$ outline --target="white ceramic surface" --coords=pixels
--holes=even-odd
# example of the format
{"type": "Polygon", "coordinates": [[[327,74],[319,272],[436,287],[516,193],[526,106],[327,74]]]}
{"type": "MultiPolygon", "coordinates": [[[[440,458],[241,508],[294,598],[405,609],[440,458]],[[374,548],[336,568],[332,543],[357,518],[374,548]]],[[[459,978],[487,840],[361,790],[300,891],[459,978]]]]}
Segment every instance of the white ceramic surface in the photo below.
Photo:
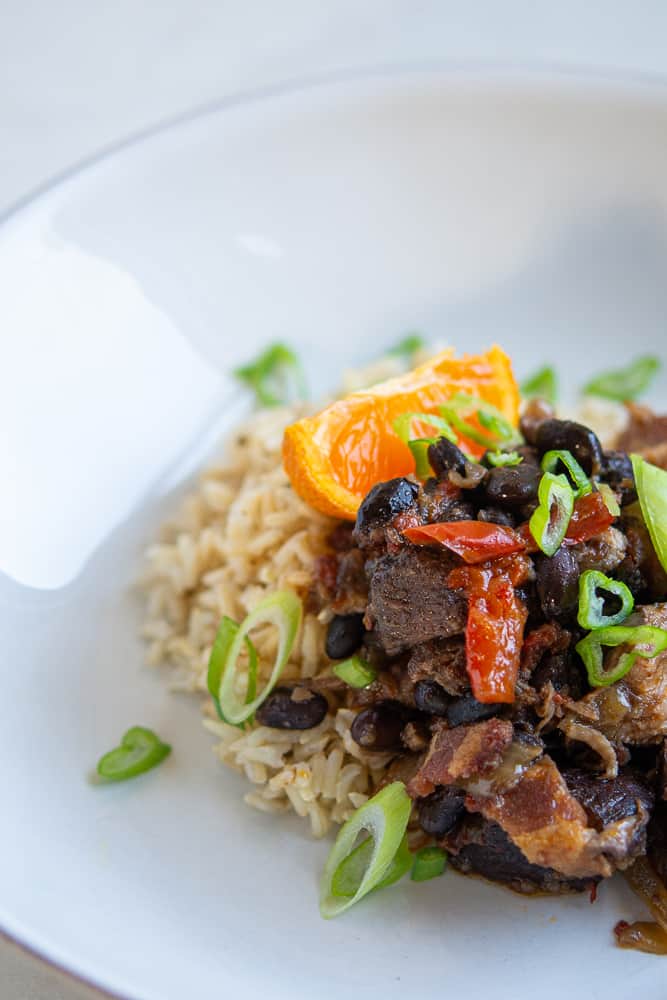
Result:
{"type": "Polygon", "coordinates": [[[564,956],[582,996],[622,1000],[631,988],[647,1000],[664,996],[662,966],[654,959],[613,949],[610,930],[616,918],[642,912],[620,883],[604,886],[596,907],[581,898],[525,901],[502,890],[454,875],[422,887],[405,883],[328,924],[317,917],[316,878],[328,845],[309,841],[295,820],[271,821],[241,805],[242,781],[216,766],[194,703],[168,695],[162,678],[141,668],[142,650],[134,636],[141,606],[131,587],[143,545],[216,435],[242,413],[244,400],[224,372],[270,339],[286,338],[303,350],[315,390],[333,385],[339,368],[371,358],[407,330],[417,327],[469,350],[497,339],[513,352],[520,372],[551,359],[581,380],[596,369],[649,349],[665,355],[667,162],[667,95],[662,89],[560,79],[471,78],[436,72],[348,81],[220,109],[126,149],[63,183],[8,220],[0,231],[0,427],[0,628],[5,662],[0,767],[8,807],[0,825],[0,924],[41,953],[123,995],[151,1000],[233,994],[253,998],[404,997],[418,980],[420,996],[462,993],[509,998],[562,996],[564,956]],[[172,758],[152,775],[116,788],[92,787],[86,774],[129,724],[152,725],[175,746],[172,758]]]}

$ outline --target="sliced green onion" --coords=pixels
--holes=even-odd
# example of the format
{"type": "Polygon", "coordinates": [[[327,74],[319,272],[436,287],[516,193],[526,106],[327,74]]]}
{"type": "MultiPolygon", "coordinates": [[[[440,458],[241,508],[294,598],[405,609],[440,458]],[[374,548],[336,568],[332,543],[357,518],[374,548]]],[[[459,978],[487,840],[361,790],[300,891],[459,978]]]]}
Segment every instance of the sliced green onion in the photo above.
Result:
{"type": "Polygon", "coordinates": [[[628,587],[620,581],[614,580],[597,570],[585,570],[579,578],[579,602],[577,620],[580,626],[585,629],[594,629],[618,625],[626,619],[634,607],[634,598],[628,587]],[[621,609],[613,615],[605,615],[603,611],[605,598],[598,593],[601,589],[608,595],[616,596],[621,602],[621,609]]]}
{"type": "Polygon", "coordinates": [[[336,664],[333,668],[333,673],[350,686],[354,688],[365,688],[377,678],[377,671],[366,661],[358,655],[354,655],[343,661],[336,664]]]}
{"type": "Polygon", "coordinates": [[[575,499],[588,494],[592,492],[592,484],[582,468],[570,451],[566,450],[552,450],[545,453],[542,459],[541,466],[544,472],[555,473],[560,463],[566,468],[570,481],[573,486],[575,499]]]}
{"type": "Polygon", "coordinates": [[[425,438],[427,439],[416,439],[408,442],[408,446],[415,460],[415,473],[418,478],[422,480],[428,479],[432,474],[431,468],[428,456],[428,449],[435,439],[425,438]]]}
{"type": "Polygon", "coordinates": [[[663,568],[667,573],[667,472],[645,461],[641,456],[635,454],[631,456],[636,487],[642,514],[657,556],[663,568]]]}
{"type": "Polygon", "coordinates": [[[411,874],[411,880],[417,882],[425,881],[442,875],[445,870],[447,862],[447,855],[444,850],[436,846],[429,846],[417,851],[415,856],[414,863],[411,874]]]}
{"type": "MultiPolygon", "coordinates": [[[[240,626],[226,615],[221,621],[214,641],[209,660],[207,678],[207,686],[219,716],[223,721],[228,722],[223,712],[218,696],[224,667],[234,639],[240,626]]],[[[256,694],[258,658],[256,649],[250,638],[246,635],[245,642],[248,653],[248,675],[245,704],[252,702],[256,694]]]]}
{"type": "Polygon", "coordinates": [[[558,392],[557,376],[554,368],[550,366],[544,366],[523,381],[520,386],[520,393],[525,398],[541,398],[554,405],[558,392]]]}
{"type": "Polygon", "coordinates": [[[621,625],[602,628],[592,631],[576,645],[576,649],[585,665],[591,687],[598,687],[611,685],[626,675],[632,667],[637,657],[652,658],[667,648],[667,630],[649,626],[630,627],[621,625]],[[607,670],[603,668],[602,646],[616,647],[620,645],[628,645],[632,648],[621,655],[615,667],[607,670]]]}
{"type": "Polygon", "coordinates": [[[268,346],[255,361],[234,370],[233,374],[253,390],[259,403],[265,406],[275,406],[288,401],[290,397],[290,382],[294,385],[297,395],[302,399],[307,397],[307,393],[304,374],[298,356],[284,343],[275,343],[268,346]]]}
{"type": "Polygon", "coordinates": [[[423,337],[415,332],[407,335],[386,352],[390,356],[406,357],[407,361],[411,359],[412,355],[425,346],[425,341],[423,337]]]}
{"type": "MultiPolygon", "coordinates": [[[[457,443],[457,437],[447,420],[438,415],[413,412],[405,412],[395,419],[392,424],[393,429],[403,443],[408,444],[412,438],[412,427],[415,422],[419,422],[433,428],[439,432],[438,436],[448,438],[452,443],[457,443]]],[[[438,440],[434,436],[431,441],[438,440]]]]}
{"type": "Polygon", "coordinates": [[[493,450],[500,441],[506,442],[520,440],[518,432],[498,409],[478,398],[464,393],[458,393],[440,407],[440,411],[443,415],[459,433],[471,440],[493,450]],[[486,434],[463,418],[472,415],[476,416],[481,426],[491,433],[486,434]]]}
{"type": "MultiPolygon", "coordinates": [[[[336,898],[352,898],[358,890],[371,858],[373,846],[373,839],[369,836],[341,861],[333,876],[331,890],[331,894],[336,898]]],[[[412,856],[407,843],[407,837],[404,836],[394,857],[391,861],[386,874],[377,884],[374,891],[392,885],[404,876],[412,865],[412,856]]]]}
{"type": "Polygon", "coordinates": [[[529,530],[540,550],[548,556],[553,556],[559,547],[565,536],[574,507],[574,493],[566,477],[548,472],[541,477],[538,489],[539,504],[529,520],[529,530]]]}
{"type": "Polygon", "coordinates": [[[171,746],[162,742],[152,730],[139,726],[129,728],[123,736],[119,746],[102,756],[97,765],[97,773],[107,781],[121,781],[129,779],[158,766],[171,753],[171,746]]]}
{"type": "Polygon", "coordinates": [[[501,467],[516,466],[522,463],[523,459],[521,455],[515,451],[504,452],[498,451],[488,451],[485,456],[485,460],[491,467],[501,467]]]}
{"type": "Polygon", "coordinates": [[[218,667],[220,678],[217,694],[221,715],[230,724],[237,725],[249,719],[268,696],[278,680],[288,660],[301,623],[302,606],[298,597],[290,591],[277,591],[261,601],[239,626],[228,647],[222,649],[222,666],[218,667]],[[248,633],[257,626],[273,624],[279,629],[278,649],[269,679],[261,692],[248,701],[240,702],[235,690],[237,662],[248,633]]]}
{"type": "Polygon", "coordinates": [[[614,518],[620,516],[621,509],[615,494],[611,487],[606,483],[598,483],[597,488],[607,508],[614,518]]]}
{"type": "Polygon", "coordinates": [[[611,371],[601,374],[587,383],[582,390],[584,394],[599,396],[622,402],[635,399],[646,390],[650,382],[661,366],[660,360],[654,356],[647,355],[638,358],[625,368],[611,371]]]}
{"type": "Polygon", "coordinates": [[[356,811],[340,830],[326,862],[321,882],[320,911],[323,918],[331,918],[343,912],[379,885],[388,873],[391,863],[398,851],[405,834],[412,806],[411,801],[402,782],[396,781],[386,786],[356,811]],[[340,865],[353,851],[358,834],[365,829],[373,840],[373,846],[366,870],[353,897],[337,898],[333,893],[333,878],[340,865]]]}

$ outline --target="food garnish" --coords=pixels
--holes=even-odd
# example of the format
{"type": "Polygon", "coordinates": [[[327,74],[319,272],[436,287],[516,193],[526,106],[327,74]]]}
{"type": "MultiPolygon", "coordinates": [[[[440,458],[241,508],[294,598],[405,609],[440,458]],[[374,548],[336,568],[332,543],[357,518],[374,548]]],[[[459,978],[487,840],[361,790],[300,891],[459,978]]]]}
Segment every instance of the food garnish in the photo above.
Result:
{"type": "MultiPolygon", "coordinates": [[[[373,837],[368,837],[341,861],[333,876],[331,888],[331,895],[338,899],[348,899],[354,896],[358,890],[371,859],[374,844],[373,837]]],[[[404,836],[383,878],[377,883],[372,891],[376,891],[391,885],[401,879],[412,866],[413,858],[408,846],[407,837],[404,836]]]]}
{"type": "Polygon", "coordinates": [[[645,659],[650,659],[667,649],[667,630],[650,626],[627,626],[617,625],[593,630],[583,639],[579,641],[575,647],[585,665],[591,687],[609,686],[620,680],[629,672],[638,656],[645,659]],[[602,646],[614,647],[623,645],[630,648],[620,655],[614,667],[605,670],[603,666],[603,657],[602,646]]]}
{"type": "Polygon", "coordinates": [[[579,579],[579,602],[577,620],[581,627],[587,629],[593,629],[612,626],[621,624],[631,612],[634,606],[634,598],[629,588],[623,582],[615,580],[596,570],[584,570],[579,579]],[[620,609],[614,614],[604,614],[605,596],[600,596],[601,589],[608,596],[616,597],[621,603],[620,609]]]}
{"type": "Polygon", "coordinates": [[[547,471],[540,480],[538,491],[539,505],[531,516],[529,523],[529,531],[539,549],[547,556],[553,556],[564,540],[574,509],[574,493],[566,477],[562,474],[556,475],[547,471]]]}
{"type": "Polygon", "coordinates": [[[526,546],[522,538],[511,528],[496,524],[473,520],[430,524],[405,529],[402,534],[410,541],[416,544],[426,544],[436,542],[461,556],[466,563],[474,564],[524,550],[526,546]]]}
{"type": "MultiPolygon", "coordinates": [[[[238,725],[247,721],[270,694],[287,663],[301,623],[302,613],[301,600],[291,591],[283,590],[271,594],[259,603],[238,626],[229,619],[223,619],[211,655],[209,666],[208,686],[218,706],[221,717],[230,724],[238,725]],[[275,625],[279,631],[279,640],[274,664],[267,682],[258,695],[253,691],[257,667],[248,670],[248,684],[244,701],[239,700],[237,689],[237,672],[239,658],[249,632],[254,628],[266,625],[275,625]],[[254,696],[248,700],[249,693],[254,696]]],[[[251,651],[250,666],[255,658],[251,651]]]]}
{"type": "MultiPolygon", "coordinates": [[[[445,350],[411,372],[338,400],[313,417],[303,419],[286,428],[283,444],[283,457],[285,469],[295,491],[310,505],[323,513],[353,521],[361,501],[376,483],[414,472],[414,458],[408,446],[393,431],[393,422],[400,416],[415,412],[441,416],[440,407],[458,393],[476,398],[477,409],[483,403],[489,403],[513,429],[517,425],[519,396],[508,357],[500,348],[494,347],[484,354],[455,358],[451,349],[445,350]]],[[[484,450],[472,442],[466,450],[478,455],[484,450]]],[[[494,436],[491,447],[498,444],[494,436]]]]}
{"type": "Polygon", "coordinates": [[[540,398],[545,400],[553,405],[556,401],[558,390],[558,382],[555,369],[551,366],[544,366],[522,381],[520,388],[521,396],[527,399],[534,398],[540,398]]]}
{"type": "MultiPolygon", "coordinates": [[[[219,700],[219,694],[222,677],[231,647],[240,626],[226,615],[221,621],[213,644],[209,660],[207,676],[207,686],[219,716],[223,721],[227,721],[219,700]]],[[[256,688],[258,661],[257,652],[250,638],[246,635],[245,640],[248,656],[246,704],[252,702],[256,694],[256,688]]]]}
{"type": "Polygon", "coordinates": [[[292,395],[291,386],[298,398],[306,398],[307,392],[302,366],[295,352],[284,343],[277,342],[270,345],[253,361],[234,370],[233,375],[252,389],[260,405],[269,407],[287,403],[292,395]]]}
{"type": "Polygon", "coordinates": [[[560,465],[564,467],[573,489],[575,499],[592,492],[592,483],[570,451],[566,450],[552,450],[545,453],[542,459],[541,466],[544,472],[557,473],[560,465]]]}
{"type": "Polygon", "coordinates": [[[443,874],[446,868],[447,860],[447,854],[443,849],[436,846],[429,846],[421,849],[415,853],[414,862],[411,873],[411,880],[417,882],[426,881],[439,876],[443,874]]]}
{"type": "Polygon", "coordinates": [[[162,742],[152,730],[138,725],[127,730],[121,740],[120,745],[102,756],[97,765],[97,774],[108,782],[123,781],[137,776],[159,765],[171,753],[171,746],[162,742]]]}
{"type": "Polygon", "coordinates": [[[345,660],[335,664],[333,668],[333,673],[351,687],[360,689],[366,687],[376,679],[377,675],[377,671],[365,660],[357,655],[353,656],[345,660]]]}
{"type": "Polygon", "coordinates": [[[409,361],[416,352],[424,348],[426,343],[424,339],[420,334],[414,333],[407,335],[386,352],[389,356],[402,357],[409,361]]]}
{"type": "MultiPolygon", "coordinates": [[[[320,911],[323,917],[330,918],[342,913],[378,886],[388,874],[391,864],[401,847],[412,807],[412,803],[402,782],[396,781],[386,786],[357,810],[340,829],[326,862],[321,882],[320,911]],[[356,890],[352,896],[334,895],[334,877],[342,862],[353,852],[358,835],[364,830],[368,832],[373,845],[367,864],[356,890]]],[[[342,878],[343,888],[348,888],[347,878],[342,878]]]]}
{"type": "Polygon", "coordinates": [[[647,462],[640,455],[631,455],[635,480],[635,484],[643,517],[657,556],[663,568],[667,573],[667,472],[647,462]]]}
{"type": "Polygon", "coordinates": [[[651,381],[662,365],[657,357],[648,355],[637,358],[625,368],[606,372],[594,378],[587,383],[582,390],[585,394],[597,396],[621,402],[634,400],[647,389],[651,381]]]}

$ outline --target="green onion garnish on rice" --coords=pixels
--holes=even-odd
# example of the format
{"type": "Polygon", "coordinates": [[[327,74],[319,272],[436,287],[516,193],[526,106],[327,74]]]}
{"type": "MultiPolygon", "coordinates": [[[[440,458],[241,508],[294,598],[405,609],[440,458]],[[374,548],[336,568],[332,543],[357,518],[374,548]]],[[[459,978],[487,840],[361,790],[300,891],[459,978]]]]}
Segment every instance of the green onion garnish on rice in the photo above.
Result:
{"type": "Polygon", "coordinates": [[[371,684],[377,677],[377,671],[366,661],[358,655],[355,655],[343,661],[336,664],[333,668],[333,673],[350,686],[354,688],[364,688],[371,684]]]}
{"type": "Polygon", "coordinates": [[[323,918],[331,918],[345,911],[378,886],[388,874],[392,863],[398,852],[404,837],[412,806],[411,801],[402,782],[398,781],[386,786],[356,811],[340,830],[326,862],[321,882],[320,911],[323,918]],[[358,836],[364,830],[368,832],[372,841],[372,847],[366,868],[359,882],[358,887],[352,896],[335,896],[333,890],[334,878],[339,867],[354,851],[358,836]]]}
{"type": "MultiPolygon", "coordinates": [[[[302,605],[298,597],[291,591],[278,591],[263,599],[239,626],[228,618],[235,630],[223,621],[211,654],[208,682],[209,690],[217,701],[221,717],[231,725],[238,725],[248,720],[272,691],[289,659],[302,619],[302,605]],[[244,644],[251,630],[264,625],[275,625],[279,631],[278,647],[273,667],[267,683],[258,695],[251,689],[252,677],[256,675],[256,666],[248,671],[248,689],[244,700],[240,701],[237,691],[237,665],[244,644]],[[216,644],[219,636],[221,641],[216,651],[216,644]],[[253,696],[248,701],[250,692],[253,696]]],[[[253,663],[253,655],[251,651],[249,663],[253,663]]]]}
{"type": "Polygon", "coordinates": [[[520,384],[520,390],[521,396],[528,399],[533,398],[541,398],[553,405],[556,401],[558,393],[558,389],[557,376],[554,368],[550,366],[545,366],[540,369],[529,376],[520,384]]]}
{"type": "Polygon", "coordinates": [[[256,360],[234,370],[233,374],[253,390],[259,403],[268,407],[287,403],[293,394],[302,399],[307,397],[306,383],[301,364],[295,352],[283,343],[274,343],[267,347],[256,360]],[[294,392],[289,391],[293,388],[294,392]]]}
{"type": "MultiPolygon", "coordinates": [[[[224,668],[234,639],[239,629],[239,625],[226,615],[221,621],[214,641],[209,660],[207,679],[207,686],[219,716],[224,721],[228,721],[225,717],[218,696],[224,668]]],[[[254,645],[247,635],[245,641],[248,654],[248,675],[245,704],[252,702],[256,694],[258,657],[254,645]]]]}
{"type": "Polygon", "coordinates": [[[624,368],[604,373],[591,380],[583,387],[582,392],[587,395],[593,395],[621,402],[634,400],[646,390],[661,364],[657,356],[641,356],[624,368]]]}
{"type": "Polygon", "coordinates": [[[447,862],[447,855],[444,850],[436,846],[428,846],[416,852],[411,874],[411,880],[417,882],[425,881],[439,876],[444,873],[447,862]]]}
{"type": "Polygon", "coordinates": [[[108,782],[126,780],[137,776],[159,765],[171,753],[171,746],[162,742],[152,730],[138,725],[127,730],[118,746],[101,757],[97,765],[97,773],[108,782]]]}

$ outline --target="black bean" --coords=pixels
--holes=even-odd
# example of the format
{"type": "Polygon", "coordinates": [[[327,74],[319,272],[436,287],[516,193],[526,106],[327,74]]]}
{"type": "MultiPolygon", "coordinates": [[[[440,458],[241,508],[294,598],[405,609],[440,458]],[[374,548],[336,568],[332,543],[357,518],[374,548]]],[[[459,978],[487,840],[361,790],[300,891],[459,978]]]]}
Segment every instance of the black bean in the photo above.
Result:
{"type": "Polygon", "coordinates": [[[477,701],[472,694],[466,694],[451,702],[447,709],[447,720],[452,727],[485,719],[495,715],[501,706],[497,704],[487,704],[477,701]]]}
{"type": "Polygon", "coordinates": [[[419,799],[417,803],[418,820],[422,829],[433,837],[440,838],[446,835],[463,815],[465,811],[464,801],[465,793],[459,789],[451,787],[441,787],[427,797],[419,799]]]}
{"type": "Polygon", "coordinates": [[[516,521],[513,515],[509,512],[505,511],[498,507],[487,507],[479,510],[477,519],[484,522],[497,524],[510,527],[515,527],[516,521]]]}
{"type": "Polygon", "coordinates": [[[335,615],[328,626],[325,649],[327,656],[332,659],[344,659],[355,653],[361,643],[365,631],[363,621],[363,614],[351,614],[347,615],[335,615]]]}
{"type": "Polygon", "coordinates": [[[527,464],[535,466],[540,466],[540,457],[536,448],[530,445],[521,445],[515,449],[521,457],[523,461],[523,464],[527,464]]]}
{"type": "Polygon", "coordinates": [[[578,588],[579,570],[577,560],[571,549],[561,546],[552,557],[540,556],[535,559],[536,569],[536,583],[542,609],[546,618],[557,618],[574,613],[578,604],[578,588]]]}
{"type": "Polygon", "coordinates": [[[356,530],[359,532],[389,523],[397,514],[407,511],[414,505],[419,491],[418,485],[403,477],[399,477],[388,481],[379,483],[371,489],[362,502],[357,513],[356,530]]]}
{"type": "Polygon", "coordinates": [[[446,438],[442,437],[428,447],[428,460],[436,476],[444,479],[450,470],[454,470],[463,475],[465,471],[466,460],[464,455],[458,447],[446,438]]]}
{"type": "Polygon", "coordinates": [[[495,468],[490,471],[484,485],[484,492],[492,504],[514,507],[520,507],[535,500],[542,473],[538,467],[523,463],[519,466],[495,468]]]}
{"type": "Polygon", "coordinates": [[[566,652],[545,655],[532,673],[530,683],[538,691],[550,682],[557,692],[563,692],[575,701],[583,696],[585,689],[579,660],[566,651],[566,652]]]}
{"type": "Polygon", "coordinates": [[[315,727],[323,720],[328,710],[327,698],[320,694],[301,687],[291,688],[284,685],[274,689],[256,712],[256,719],[261,724],[272,728],[292,730],[303,730],[315,727]]]}
{"type": "Polygon", "coordinates": [[[619,492],[621,497],[620,502],[623,507],[634,502],[637,498],[634,480],[634,474],[631,460],[626,452],[610,450],[603,453],[600,474],[601,478],[611,486],[615,491],[619,492]]]}
{"type": "Polygon", "coordinates": [[[537,428],[535,443],[541,455],[551,450],[568,450],[580,464],[587,475],[596,475],[600,471],[602,459],[602,449],[598,438],[590,428],[573,421],[565,420],[550,419],[541,423],[537,428]]]}
{"type": "Polygon", "coordinates": [[[410,719],[410,714],[402,704],[386,699],[361,711],[355,718],[351,727],[351,734],[356,743],[364,749],[370,751],[386,751],[402,749],[401,733],[404,726],[410,719]]]}
{"type": "Polygon", "coordinates": [[[414,696],[416,707],[421,711],[431,714],[441,716],[445,716],[447,712],[447,708],[450,700],[447,694],[440,684],[433,680],[425,679],[417,682],[414,689],[414,696]]]}

